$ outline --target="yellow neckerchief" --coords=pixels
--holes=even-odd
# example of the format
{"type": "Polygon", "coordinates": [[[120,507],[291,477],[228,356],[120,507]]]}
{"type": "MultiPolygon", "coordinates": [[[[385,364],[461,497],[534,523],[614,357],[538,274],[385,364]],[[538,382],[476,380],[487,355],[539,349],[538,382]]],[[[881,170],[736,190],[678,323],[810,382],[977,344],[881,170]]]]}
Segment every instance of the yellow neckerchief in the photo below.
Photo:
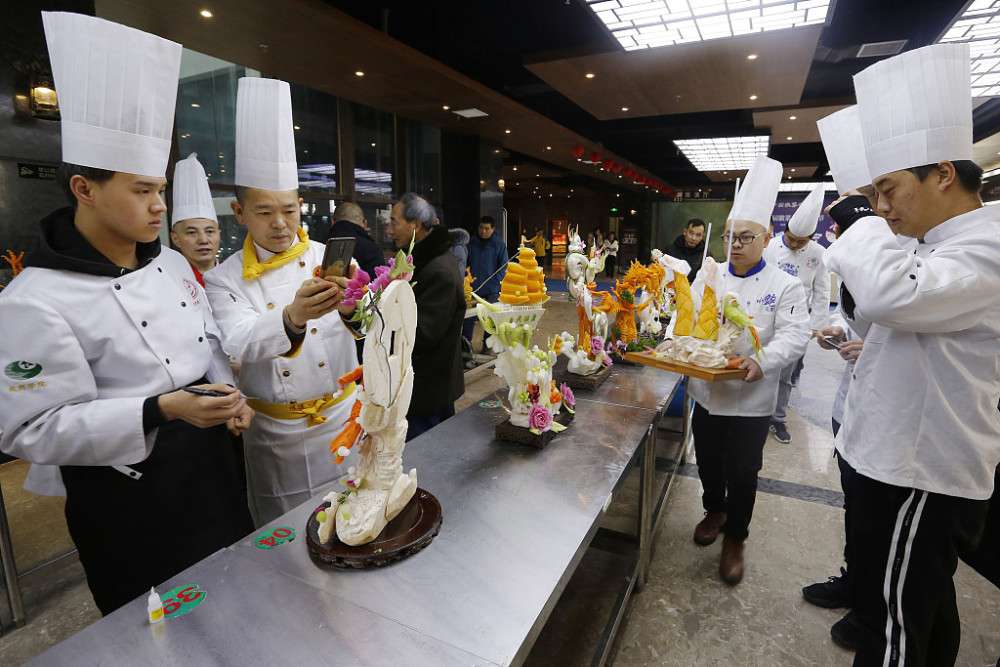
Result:
{"type": "Polygon", "coordinates": [[[242,275],[244,280],[254,280],[268,270],[280,267],[302,255],[309,247],[309,239],[307,234],[300,226],[297,230],[298,241],[286,250],[276,254],[264,262],[257,261],[257,256],[252,236],[248,233],[243,246],[243,270],[242,275]]]}

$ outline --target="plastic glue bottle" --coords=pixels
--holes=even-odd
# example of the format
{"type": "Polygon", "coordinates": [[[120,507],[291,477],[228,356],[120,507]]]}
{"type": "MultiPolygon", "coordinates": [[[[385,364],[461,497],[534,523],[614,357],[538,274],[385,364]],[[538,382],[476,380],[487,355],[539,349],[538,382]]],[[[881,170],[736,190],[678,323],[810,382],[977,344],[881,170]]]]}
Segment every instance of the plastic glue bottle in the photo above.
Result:
{"type": "Polygon", "coordinates": [[[160,596],[155,592],[155,587],[152,587],[147,602],[147,613],[150,624],[155,624],[161,622],[164,617],[163,605],[160,596]]]}

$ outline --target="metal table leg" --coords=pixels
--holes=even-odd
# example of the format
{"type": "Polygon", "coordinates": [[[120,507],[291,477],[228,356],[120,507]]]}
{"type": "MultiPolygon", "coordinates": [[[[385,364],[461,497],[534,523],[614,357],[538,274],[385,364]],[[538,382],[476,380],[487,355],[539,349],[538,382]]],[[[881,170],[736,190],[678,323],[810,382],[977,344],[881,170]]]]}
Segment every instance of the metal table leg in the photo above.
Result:
{"type": "Polygon", "coordinates": [[[25,616],[22,596],[17,573],[2,489],[0,487],[0,567],[2,567],[9,605],[13,619],[14,627],[22,627],[25,622],[25,616]]]}

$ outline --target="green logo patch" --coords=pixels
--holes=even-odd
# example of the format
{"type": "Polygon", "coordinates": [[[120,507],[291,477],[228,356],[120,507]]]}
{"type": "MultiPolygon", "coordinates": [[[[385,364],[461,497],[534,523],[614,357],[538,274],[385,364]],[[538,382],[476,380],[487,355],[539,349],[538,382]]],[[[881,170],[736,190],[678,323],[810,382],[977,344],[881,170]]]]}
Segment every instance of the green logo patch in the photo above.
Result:
{"type": "Polygon", "coordinates": [[[6,377],[12,380],[24,380],[36,377],[41,373],[42,367],[40,364],[26,361],[16,361],[7,365],[4,369],[4,373],[6,377]]]}

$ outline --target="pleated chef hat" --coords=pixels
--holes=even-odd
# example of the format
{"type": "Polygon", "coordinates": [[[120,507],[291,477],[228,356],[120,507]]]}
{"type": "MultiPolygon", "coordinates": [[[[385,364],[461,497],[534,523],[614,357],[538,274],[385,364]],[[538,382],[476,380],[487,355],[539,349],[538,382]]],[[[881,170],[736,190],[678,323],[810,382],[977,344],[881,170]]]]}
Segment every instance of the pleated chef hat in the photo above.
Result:
{"type": "Polygon", "coordinates": [[[968,43],[956,44],[938,44],[917,49],[874,64],[855,76],[854,81],[868,166],[872,177],[877,178],[891,172],[942,161],[971,160],[973,155],[971,76],[970,52],[968,43]]]}
{"type": "Polygon", "coordinates": [[[787,230],[797,237],[811,237],[815,232],[823,203],[824,195],[824,188],[823,184],[817,184],[800,204],[793,214],[788,223],[787,230]]]}
{"type": "Polygon", "coordinates": [[[839,193],[844,193],[848,190],[870,185],[872,180],[867,163],[858,107],[854,105],[836,112],[818,121],[817,125],[828,161],[839,193]]]}
{"type": "Polygon", "coordinates": [[[168,163],[182,49],[180,44],[119,24],[80,14],[61,12],[41,12],[61,115],[62,158],[64,162],[88,167],[153,177],[164,177],[168,163]]]}
{"type": "Polygon", "coordinates": [[[733,206],[727,220],[746,220],[758,223],[766,228],[769,227],[782,173],[782,163],[759,154],[747,174],[734,198],[733,206]]]}
{"type": "Polygon", "coordinates": [[[238,87],[236,119],[235,170],[235,185],[260,189],[285,191],[298,189],[298,182],[293,123],[289,83],[280,80],[246,77],[239,79],[238,87]]]}
{"type": "Polygon", "coordinates": [[[178,161],[175,165],[172,188],[173,196],[173,208],[171,212],[171,221],[173,225],[186,220],[200,218],[218,221],[213,200],[204,168],[198,160],[196,153],[191,153],[186,159],[178,161]]]}

